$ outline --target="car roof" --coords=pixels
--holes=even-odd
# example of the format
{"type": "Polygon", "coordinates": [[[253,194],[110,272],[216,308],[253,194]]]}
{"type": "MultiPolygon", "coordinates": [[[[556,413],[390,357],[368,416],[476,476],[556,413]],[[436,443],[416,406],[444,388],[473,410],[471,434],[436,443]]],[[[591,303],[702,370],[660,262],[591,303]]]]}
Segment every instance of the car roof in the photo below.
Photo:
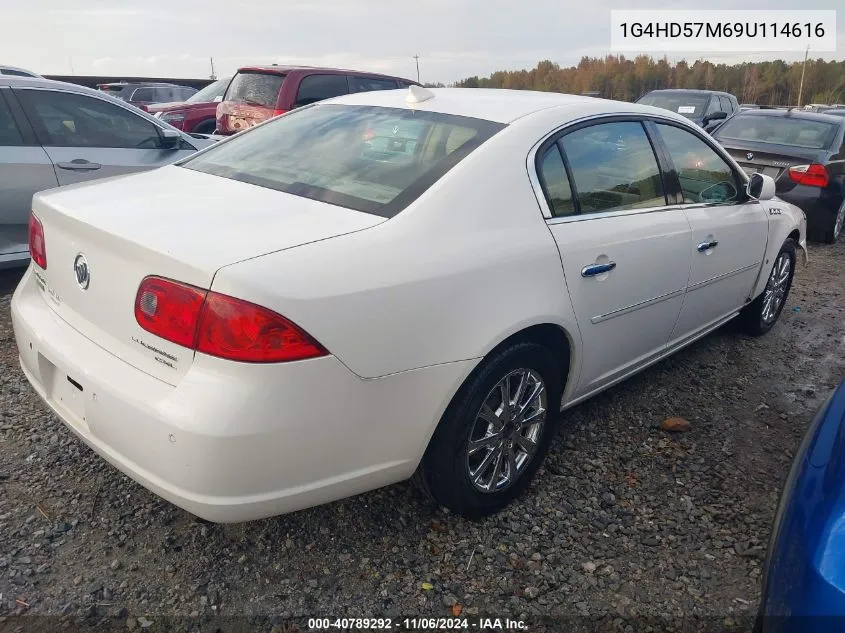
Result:
{"type": "Polygon", "coordinates": [[[406,101],[408,90],[389,90],[355,93],[331,99],[320,103],[336,103],[421,110],[488,120],[506,124],[540,111],[561,106],[580,106],[579,111],[588,115],[621,113],[648,114],[674,118],[688,124],[688,119],[663,109],[651,106],[560,93],[499,89],[451,88],[430,89],[434,97],[424,101],[411,104],[406,101]]]}
{"type": "Polygon", "coordinates": [[[839,116],[804,110],[758,109],[760,110],[748,110],[733,116],[746,118],[752,116],[763,117],[786,118],[795,118],[803,120],[811,120],[823,122],[841,124],[843,121],[839,116]]]}
{"type": "Polygon", "coordinates": [[[13,66],[5,65],[0,64],[0,73],[4,70],[16,71],[26,73],[38,79],[41,76],[36,73],[27,69],[22,68],[13,66]]]}
{"type": "Polygon", "coordinates": [[[661,89],[649,91],[649,92],[645,94],[662,93],[694,94],[708,95],[733,96],[733,94],[722,91],[703,89],[694,89],[672,88],[670,89],[661,89]]]}
{"type": "Polygon", "coordinates": [[[295,65],[258,65],[256,66],[247,66],[238,68],[238,72],[264,72],[280,74],[286,74],[291,72],[308,71],[316,71],[330,73],[341,73],[359,76],[363,76],[382,77],[390,79],[398,79],[412,83],[418,82],[401,77],[374,72],[338,68],[295,65]]]}

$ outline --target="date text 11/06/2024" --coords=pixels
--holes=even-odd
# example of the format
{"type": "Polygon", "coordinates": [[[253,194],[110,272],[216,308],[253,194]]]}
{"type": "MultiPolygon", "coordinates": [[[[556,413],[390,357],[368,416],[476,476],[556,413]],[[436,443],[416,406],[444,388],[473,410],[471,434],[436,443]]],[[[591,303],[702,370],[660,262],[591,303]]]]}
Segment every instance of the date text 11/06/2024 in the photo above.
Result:
{"type": "Polygon", "coordinates": [[[512,630],[526,631],[528,627],[524,621],[510,618],[493,618],[481,617],[472,619],[466,618],[426,618],[421,618],[308,618],[308,630],[387,630],[410,631],[466,630],[485,631],[512,630]]]}

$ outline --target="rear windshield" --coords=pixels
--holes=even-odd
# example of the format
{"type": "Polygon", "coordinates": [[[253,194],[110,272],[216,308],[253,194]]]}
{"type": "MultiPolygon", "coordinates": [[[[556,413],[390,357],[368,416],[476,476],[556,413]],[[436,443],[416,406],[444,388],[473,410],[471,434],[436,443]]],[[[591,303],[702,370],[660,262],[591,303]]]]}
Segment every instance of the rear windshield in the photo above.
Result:
{"type": "Polygon", "coordinates": [[[226,92],[224,100],[244,102],[269,108],[275,107],[285,76],[283,75],[255,72],[238,72],[233,79],[226,92]]]}
{"type": "Polygon", "coordinates": [[[187,168],[245,182],[360,211],[391,217],[403,209],[467,155],[505,126],[481,119],[402,109],[326,104],[317,104],[297,110],[237,136],[179,164],[187,168]]]}
{"type": "Polygon", "coordinates": [[[838,127],[834,124],[820,121],[782,116],[736,116],[726,122],[718,131],[717,136],[721,139],[730,139],[784,145],[812,149],[822,149],[830,147],[838,127]]]}
{"type": "Polygon", "coordinates": [[[689,118],[702,118],[709,102],[710,96],[708,95],[676,93],[651,93],[642,97],[637,103],[657,107],[675,112],[689,118]]]}

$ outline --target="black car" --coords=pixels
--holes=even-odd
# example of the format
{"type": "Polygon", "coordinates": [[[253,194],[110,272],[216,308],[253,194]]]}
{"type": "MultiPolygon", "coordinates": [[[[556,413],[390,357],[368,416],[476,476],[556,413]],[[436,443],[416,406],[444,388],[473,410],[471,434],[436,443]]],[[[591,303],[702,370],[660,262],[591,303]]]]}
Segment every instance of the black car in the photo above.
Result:
{"type": "Polygon", "coordinates": [[[736,97],[729,93],[709,90],[675,89],[653,90],[640,98],[637,103],[659,107],[682,115],[698,124],[707,131],[712,132],[725,119],[740,111],[740,106],[736,97]]]}
{"type": "Polygon", "coordinates": [[[114,83],[99,84],[97,89],[143,109],[148,105],[175,102],[183,102],[196,93],[197,89],[166,83],[141,83],[120,82],[114,83]]]}
{"type": "Polygon", "coordinates": [[[725,122],[713,136],[749,174],[759,172],[775,179],[777,196],[800,207],[806,213],[808,226],[807,235],[810,240],[834,243],[839,236],[845,223],[845,117],[799,110],[751,110],[741,112],[725,122]]]}

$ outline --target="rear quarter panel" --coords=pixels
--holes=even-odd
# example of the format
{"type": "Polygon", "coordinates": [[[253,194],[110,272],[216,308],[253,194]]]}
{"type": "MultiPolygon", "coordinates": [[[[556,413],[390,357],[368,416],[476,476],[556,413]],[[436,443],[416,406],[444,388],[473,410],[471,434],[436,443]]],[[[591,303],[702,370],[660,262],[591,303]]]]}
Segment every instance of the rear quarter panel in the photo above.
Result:
{"type": "Polygon", "coordinates": [[[279,312],[303,327],[360,377],[370,378],[455,361],[481,358],[508,336],[534,324],[554,323],[566,330],[576,351],[580,342],[556,245],[545,223],[526,172],[525,159],[531,147],[549,128],[515,124],[500,132],[453,169],[399,215],[375,227],[352,234],[286,250],[222,268],[213,281],[214,290],[250,300],[279,312]]]}

